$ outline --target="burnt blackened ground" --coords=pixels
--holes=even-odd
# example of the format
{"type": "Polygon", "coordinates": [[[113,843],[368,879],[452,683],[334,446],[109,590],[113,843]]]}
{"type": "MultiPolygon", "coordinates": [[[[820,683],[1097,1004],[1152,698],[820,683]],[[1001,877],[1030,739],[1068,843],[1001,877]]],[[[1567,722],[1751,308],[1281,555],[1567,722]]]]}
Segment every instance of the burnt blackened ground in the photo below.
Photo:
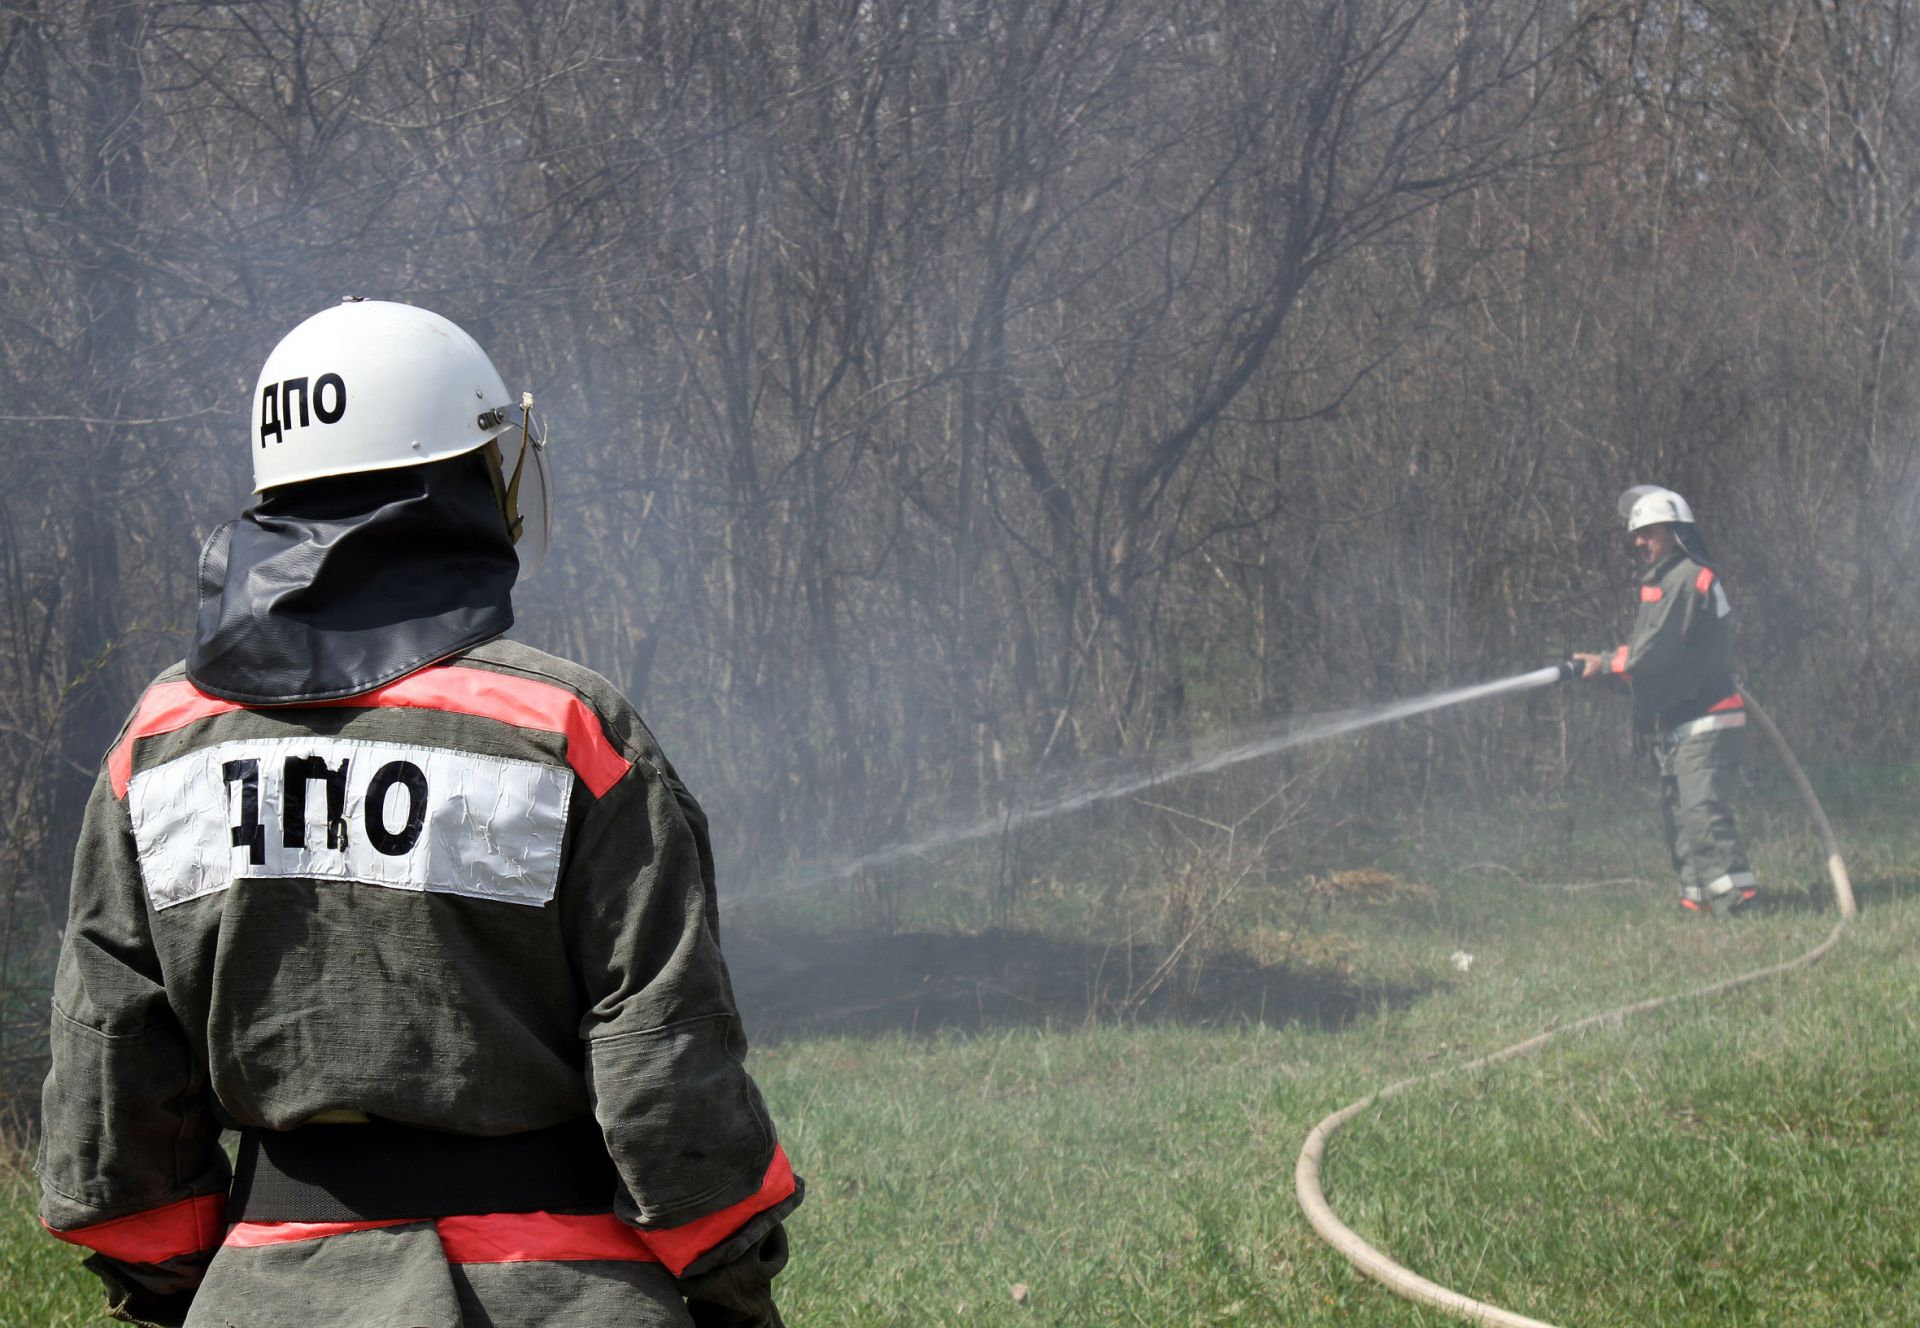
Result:
{"type": "Polygon", "coordinates": [[[1429,991],[1428,986],[1364,987],[1334,976],[1263,965],[1240,955],[1213,956],[1162,973],[1165,952],[1157,947],[1081,945],[1029,933],[1000,931],[974,935],[910,933],[885,936],[733,935],[725,943],[736,994],[750,1034],[758,1044],[824,1035],[931,1034],[951,1030],[971,1032],[1019,1026],[1059,1028],[1118,1022],[1178,1021],[1204,1026],[1253,1022],[1342,1023],[1360,1010],[1409,1001],[1429,991]]]}

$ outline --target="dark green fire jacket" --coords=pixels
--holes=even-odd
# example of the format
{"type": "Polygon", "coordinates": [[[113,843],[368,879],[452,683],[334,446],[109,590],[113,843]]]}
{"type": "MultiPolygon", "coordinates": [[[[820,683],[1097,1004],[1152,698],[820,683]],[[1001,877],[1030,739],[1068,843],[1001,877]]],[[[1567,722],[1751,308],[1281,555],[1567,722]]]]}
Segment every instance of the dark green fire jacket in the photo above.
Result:
{"type": "MultiPolygon", "coordinates": [[[[704,817],[632,708],[597,674],[523,646],[496,640],[343,703],[252,709],[199,693],[175,667],[149,686],[95,786],[76,860],[69,922],[58,966],[40,1156],[43,1222],[59,1236],[97,1250],[110,1285],[158,1301],[190,1295],[214,1255],[270,1248],[289,1233],[228,1224],[222,1126],[283,1130],[344,1113],[472,1136],[510,1135],[588,1118],[597,1120],[624,1189],[607,1214],[489,1231],[447,1223],[438,1237],[448,1262],[581,1261],[652,1264],[667,1287],[747,1227],[778,1219],[797,1199],[796,1184],[744,1059],[745,1043],[719,941],[713,867],[704,817]]],[[[402,1264],[384,1279],[365,1257],[356,1266],[406,1303],[402,1264]]]]}
{"type": "Polygon", "coordinates": [[[1627,644],[1616,648],[1609,665],[1613,677],[1631,688],[1635,728],[1645,733],[1675,726],[1718,709],[1738,707],[1739,700],[1732,667],[1732,615],[1727,593],[1713,570],[1678,552],[1647,571],[1639,587],[1639,606],[1627,644]]]}

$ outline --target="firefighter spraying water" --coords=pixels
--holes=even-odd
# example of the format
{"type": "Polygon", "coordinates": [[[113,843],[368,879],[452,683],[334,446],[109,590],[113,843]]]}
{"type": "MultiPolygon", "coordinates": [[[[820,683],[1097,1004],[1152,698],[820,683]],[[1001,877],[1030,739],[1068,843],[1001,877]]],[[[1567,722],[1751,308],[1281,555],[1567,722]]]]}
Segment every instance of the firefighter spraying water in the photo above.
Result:
{"type": "Polygon", "coordinates": [[[1733,679],[1729,601],[1685,498],[1659,486],[1635,486],[1621,496],[1619,509],[1645,568],[1630,642],[1605,655],[1582,652],[1537,669],[1500,679],[1391,702],[1283,721],[1215,750],[1196,752],[1168,765],[1118,775],[1026,803],[1004,814],[954,823],[834,866],[789,879],[765,892],[768,896],[796,893],[870,869],[1067,815],[1092,805],[1421,714],[1576,680],[1603,678],[1632,695],[1636,730],[1650,737],[1660,764],[1667,835],[1685,909],[1725,916],[1753,902],[1758,892],[1734,824],[1730,789],[1745,755],[1745,702],[1733,679]]]}
{"type": "Polygon", "coordinates": [[[1672,490],[1642,485],[1624,491],[1617,506],[1643,570],[1638,589],[1638,605],[1629,640],[1610,653],[1577,653],[1582,679],[1604,679],[1632,696],[1635,732],[1650,741],[1658,763],[1666,837],[1684,910],[1728,917],[1755,901],[1759,890],[1737,828],[1732,796],[1747,753],[1746,702],[1734,679],[1732,605],[1688,502],[1672,490]]]}

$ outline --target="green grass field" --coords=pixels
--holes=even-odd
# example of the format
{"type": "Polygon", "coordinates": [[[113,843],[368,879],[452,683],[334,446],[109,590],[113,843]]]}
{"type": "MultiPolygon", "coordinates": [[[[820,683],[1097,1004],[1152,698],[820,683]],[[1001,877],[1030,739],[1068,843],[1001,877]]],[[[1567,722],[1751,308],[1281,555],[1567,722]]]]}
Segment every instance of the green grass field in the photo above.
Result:
{"type": "MultiPolygon", "coordinates": [[[[1438,1324],[1455,1320],[1398,1300],[1355,1274],[1311,1232],[1293,1197],[1293,1163],[1306,1133],[1324,1114],[1393,1080],[1462,1063],[1554,1025],[1652,995],[1683,991],[1806,952],[1829,933],[1835,915],[1798,907],[1715,925],[1675,909],[1640,802],[1586,841],[1555,844],[1516,831],[1506,860],[1489,866],[1486,820],[1426,827],[1392,867],[1432,887],[1417,907],[1327,908],[1320,925],[1357,955],[1356,972],[1425,974],[1426,996],[1368,1010],[1341,1026],[1160,1023],[787,1042],[756,1050],[752,1061],[810,1193],[790,1227],[796,1257],[780,1288],[791,1325],[1438,1324]],[[1580,877],[1643,876],[1646,882],[1583,890],[1545,888],[1580,877]],[[1465,973],[1447,963],[1456,950],[1474,956],[1465,973]]],[[[1911,776],[1894,771],[1830,797],[1862,893],[1863,915],[1825,962],[1780,979],[1565,1038],[1538,1056],[1432,1082],[1364,1114],[1332,1140],[1323,1178],[1334,1210],[1366,1239],[1443,1286],[1566,1327],[1907,1324],[1920,1321],[1920,969],[1911,776]]],[[[0,1326],[88,1323],[98,1299],[74,1252],[37,1230],[28,1181],[8,1172],[0,1232],[0,1326]]],[[[1790,808],[1760,800],[1751,833],[1763,878],[1802,885],[1813,879],[1813,848],[1790,808]]]]}
{"type": "MultiPolygon", "coordinates": [[[[1645,993],[1680,989],[1809,949],[1828,929],[1825,919],[1777,919],[1716,931],[1634,916],[1664,902],[1639,897],[1566,905],[1565,935],[1485,940],[1460,991],[1338,1032],[1158,1029],[1054,1036],[1020,1033],[952,1043],[811,1044],[764,1059],[760,1069],[815,1190],[793,1232],[800,1255],[786,1292],[797,1322],[884,1324],[1444,1323],[1360,1281],[1310,1233],[1293,1200],[1292,1165],[1304,1135],[1323,1114],[1385,1082],[1645,993]]],[[[1536,1058],[1429,1086],[1366,1114],[1334,1139],[1325,1173],[1330,1200],[1350,1226],[1425,1276],[1522,1313],[1566,1325],[1891,1324],[1911,1321],[1920,1233],[1908,1200],[1920,1178],[1914,1059],[1920,983],[1912,967],[1920,910],[1905,904],[1877,909],[1826,963],[1800,977],[1581,1036],[1536,1058]]]]}

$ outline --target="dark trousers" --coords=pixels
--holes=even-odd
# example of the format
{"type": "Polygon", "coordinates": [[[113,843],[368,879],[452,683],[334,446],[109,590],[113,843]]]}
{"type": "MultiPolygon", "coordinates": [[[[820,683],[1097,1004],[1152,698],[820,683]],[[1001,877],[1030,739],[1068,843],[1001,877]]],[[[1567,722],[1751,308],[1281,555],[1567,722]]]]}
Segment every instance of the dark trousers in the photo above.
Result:
{"type": "Polygon", "coordinates": [[[1682,898],[1702,903],[1755,883],[1738,831],[1732,804],[1740,769],[1746,758],[1749,734],[1744,726],[1690,734],[1676,741],[1658,736],[1654,745],[1661,776],[1663,819],[1672,862],[1680,881],[1682,898]]]}

